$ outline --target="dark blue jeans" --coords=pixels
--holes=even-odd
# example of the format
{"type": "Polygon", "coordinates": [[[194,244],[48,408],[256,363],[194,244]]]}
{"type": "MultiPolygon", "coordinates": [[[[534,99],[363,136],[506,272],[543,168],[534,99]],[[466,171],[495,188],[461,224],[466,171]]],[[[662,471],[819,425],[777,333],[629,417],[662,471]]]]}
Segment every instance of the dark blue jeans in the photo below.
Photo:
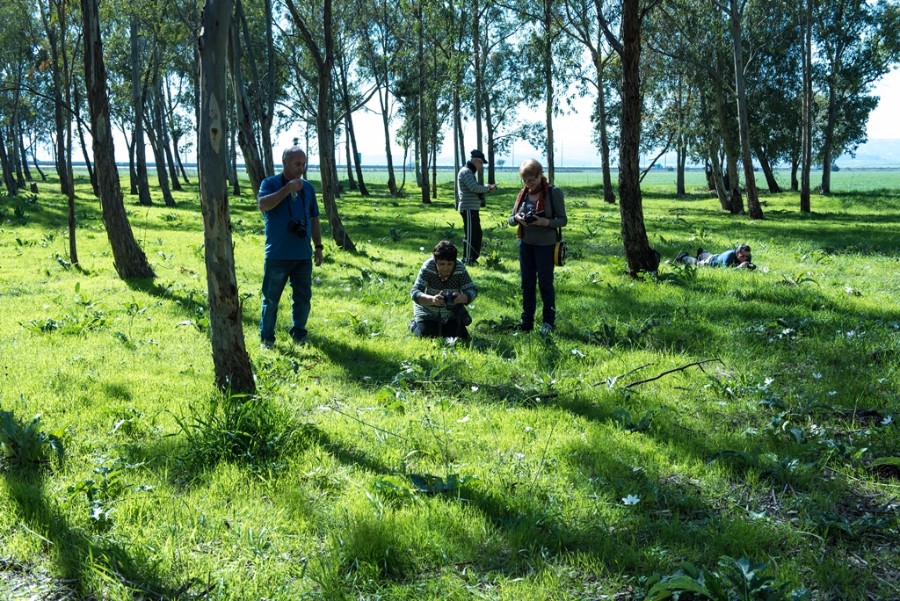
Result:
{"type": "Polygon", "coordinates": [[[542,310],[543,322],[555,327],[555,292],[553,280],[554,272],[553,251],[555,245],[540,246],[529,244],[519,240],[519,253],[523,307],[521,318],[522,323],[526,325],[533,325],[536,308],[536,290],[539,285],[542,302],[542,310]]]}
{"type": "Polygon", "coordinates": [[[274,260],[266,259],[264,266],[264,273],[262,287],[262,305],[260,325],[260,340],[265,343],[274,343],[278,308],[281,296],[287,282],[290,281],[292,292],[292,327],[289,334],[296,340],[304,340],[307,335],[306,325],[311,308],[311,287],[312,263],[311,259],[301,260],[274,260]]]}

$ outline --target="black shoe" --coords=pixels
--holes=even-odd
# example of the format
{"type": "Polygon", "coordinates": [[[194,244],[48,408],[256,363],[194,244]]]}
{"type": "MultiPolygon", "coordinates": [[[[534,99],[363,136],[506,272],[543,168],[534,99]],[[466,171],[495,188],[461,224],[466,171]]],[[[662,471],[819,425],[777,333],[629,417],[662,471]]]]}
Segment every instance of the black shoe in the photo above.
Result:
{"type": "Polygon", "coordinates": [[[675,257],[674,261],[680,263],[689,255],[686,251],[682,251],[675,257]]]}
{"type": "Polygon", "coordinates": [[[531,332],[534,328],[534,323],[526,323],[522,322],[518,324],[512,328],[516,331],[525,332],[531,332]]]}
{"type": "Polygon", "coordinates": [[[701,247],[697,249],[696,259],[699,261],[701,257],[701,255],[705,252],[703,248],[701,247]]]}

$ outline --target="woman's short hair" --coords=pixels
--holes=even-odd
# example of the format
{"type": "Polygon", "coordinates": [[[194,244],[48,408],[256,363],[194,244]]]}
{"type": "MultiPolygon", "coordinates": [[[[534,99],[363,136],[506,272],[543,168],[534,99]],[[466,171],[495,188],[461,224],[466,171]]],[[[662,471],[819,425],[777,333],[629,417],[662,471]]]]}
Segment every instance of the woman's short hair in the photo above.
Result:
{"type": "Polygon", "coordinates": [[[458,256],[458,249],[451,241],[443,240],[436,244],[433,250],[433,255],[436,260],[449,260],[456,261],[458,256]]]}
{"type": "Polygon", "coordinates": [[[520,175],[524,175],[535,176],[542,173],[543,169],[541,163],[534,159],[527,159],[520,164],[519,171],[520,175]]]}

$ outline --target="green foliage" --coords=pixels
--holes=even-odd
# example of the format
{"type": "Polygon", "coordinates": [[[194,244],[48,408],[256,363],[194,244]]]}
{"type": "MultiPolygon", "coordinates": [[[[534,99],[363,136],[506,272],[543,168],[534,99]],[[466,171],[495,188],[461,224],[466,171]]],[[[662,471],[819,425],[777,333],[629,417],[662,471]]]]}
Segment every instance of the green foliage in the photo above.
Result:
{"type": "Polygon", "coordinates": [[[788,590],[788,584],[778,582],[768,569],[768,563],[754,564],[747,558],[734,559],[729,557],[722,557],[719,561],[717,570],[703,570],[687,563],[674,574],[660,578],[652,586],[645,597],[646,601],[662,601],[666,599],[697,598],[715,601],[800,601],[810,599],[809,591],[805,589],[788,590]]]}
{"type": "Polygon", "coordinates": [[[189,463],[198,467],[209,467],[220,461],[239,461],[250,465],[257,469],[269,469],[277,460],[290,451],[298,431],[287,413],[272,403],[258,398],[229,393],[215,395],[205,402],[191,404],[185,413],[175,418],[187,442],[185,456],[189,463]]]}
{"type": "Polygon", "coordinates": [[[0,411],[0,448],[2,448],[4,461],[13,467],[18,468],[35,467],[49,464],[55,459],[60,465],[64,458],[64,449],[62,438],[65,428],[45,432],[40,429],[41,419],[39,415],[34,417],[27,425],[20,421],[9,411],[0,411]]]}
{"type": "Polygon", "coordinates": [[[558,327],[550,338],[513,330],[522,310],[514,228],[503,224],[516,189],[515,174],[497,173],[502,187],[484,209],[486,252],[470,272],[478,287],[469,341],[423,340],[409,335],[409,285],[439,238],[462,239],[448,171],[433,204],[389,196],[377,173],[365,172],[372,198],[344,193],[338,208],[360,253],[326,249],[325,264],[315,269],[308,344],[290,342],[290,289],[281,300],[275,349],[258,349],[263,243],[261,215],[250,197],[230,199],[241,323],[258,384],[258,399],[214,393],[198,185],[176,194],[177,209],[157,205],[128,212],[158,275],[154,281],[123,281],[116,276],[98,205],[84,176],[76,184],[80,265],[66,268],[68,240],[59,224],[68,200],[48,185],[35,204],[24,204],[28,224],[15,224],[14,199],[0,199],[7,235],[0,238],[0,406],[19,415],[43,414],[44,423],[74,423],[65,433],[65,470],[34,469],[59,461],[52,444],[43,444],[44,460],[4,471],[0,483],[0,541],[0,582],[14,571],[76,583],[68,594],[79,598],[358,599],[589,599],[645,596],[661,580],[642,580],[641,574],[672,574],[685,559],[705,568],[679,574],[695,581],[669,597],[705,598],[691,586],[732,596],[785,599],[802,586],[818,599],[896,598],[898,561],[896,414],[900,325],[896,316],[896,192],[847,193],[836,186],[854,173],[843,169],[831,197],[815,197],[813,215],[798,216],[796,194],[766,195],[766,221],[721,213],[699,173],[689,173],[687,197],[673,198],[670,173],[650,173],[643,184],[649,241],[666,258],[694,245],[721,251],[744,239],[753,245],[757,271],[694,269],[664,262],[656,279],[626,275],[617,207],[598,200],[597,173],[558,172],[557,181],[571,199],[566,235],[581,254],[556,273],[558,327]],[[750,558],[743,567],[721,557],[750,558]]]}

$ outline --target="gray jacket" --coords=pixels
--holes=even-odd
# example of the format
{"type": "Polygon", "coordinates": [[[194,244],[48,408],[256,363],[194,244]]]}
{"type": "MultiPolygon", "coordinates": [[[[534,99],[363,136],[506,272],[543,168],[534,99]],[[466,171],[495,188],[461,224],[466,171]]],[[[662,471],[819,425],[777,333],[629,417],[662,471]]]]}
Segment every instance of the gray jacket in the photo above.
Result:
{"type": "Polygon", "coordinates": [[[476,178],[476,170],[471,162],[467,162],[465,166],[458,171],[457,180],[457,210],[461,212],[468,210],[480,210],[483,195],[491,189],[487,186],[479,184],[476,178]]]}

